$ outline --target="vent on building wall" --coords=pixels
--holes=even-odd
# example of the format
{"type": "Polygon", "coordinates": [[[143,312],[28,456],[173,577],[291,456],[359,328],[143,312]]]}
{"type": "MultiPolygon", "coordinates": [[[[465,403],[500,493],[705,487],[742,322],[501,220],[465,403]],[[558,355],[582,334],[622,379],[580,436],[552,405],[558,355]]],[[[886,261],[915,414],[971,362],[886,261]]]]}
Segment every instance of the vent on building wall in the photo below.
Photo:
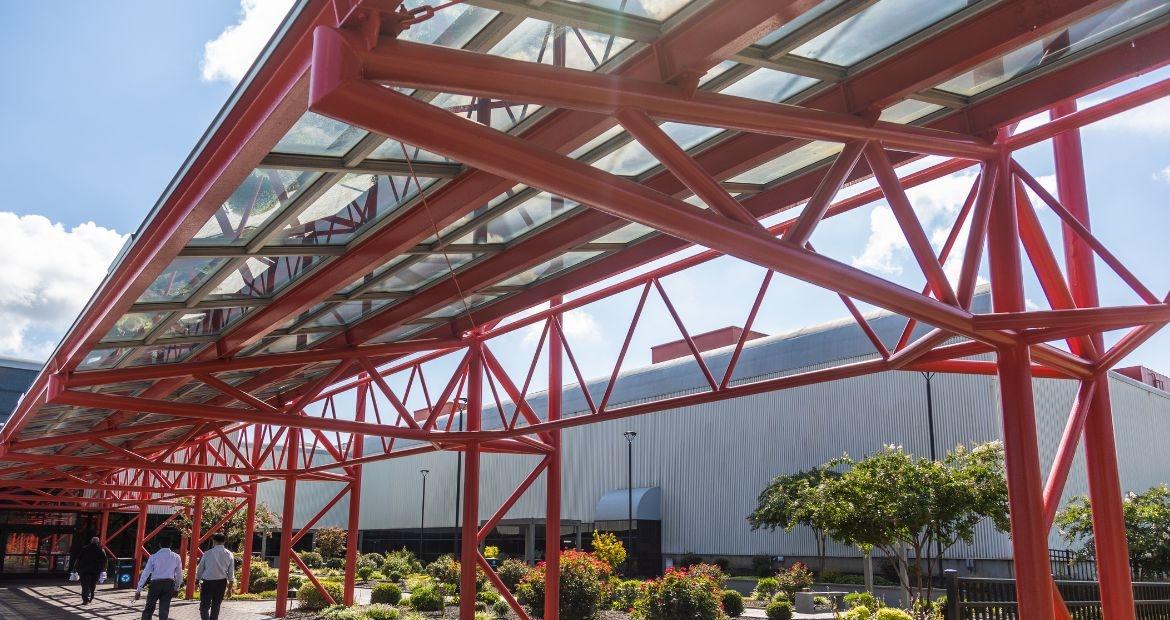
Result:
{"type": "Polygon", "coordinates": [[[1134,366],[1130,367],[1117,369],[1116,372],[1120,374],[1142,382],[1153,387],[1160,390],[1167,391],[1168,386],[1170,386],[1170,377],[1154,371],[1144,366],[1134,366]]]}
{"type": "MultiPolygon", "coordinates": [[[[739,327],[729,326],[693,336],[692,339],[697,349],[701,352],[705,352],[724,347],[736,345],[743,334],[743,329],[739,327]]],[[[675,359],[691,356],[690,348],[684,339],[665,343],[651,347],[652,363],[658,363],[675,359]]],[[[746,339],[751,341],[768,335],[750,330],[746,339]]]]}

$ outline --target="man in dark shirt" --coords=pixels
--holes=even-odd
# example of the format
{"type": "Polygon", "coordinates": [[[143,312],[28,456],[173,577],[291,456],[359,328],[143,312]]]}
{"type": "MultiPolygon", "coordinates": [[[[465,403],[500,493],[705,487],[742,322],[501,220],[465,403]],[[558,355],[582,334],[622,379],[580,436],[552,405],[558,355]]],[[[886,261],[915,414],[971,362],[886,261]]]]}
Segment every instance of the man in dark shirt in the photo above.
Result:
{"type": "Polygon", "coordinates": [[[100,538],[95,537],[80,550],[77,559],[77,571],[80,578],[82,602],[83,606],[89,604],[94,597],[98,580],[101,572],[105,570],[107,562],[107,557],[101,546],[100,538]]]}

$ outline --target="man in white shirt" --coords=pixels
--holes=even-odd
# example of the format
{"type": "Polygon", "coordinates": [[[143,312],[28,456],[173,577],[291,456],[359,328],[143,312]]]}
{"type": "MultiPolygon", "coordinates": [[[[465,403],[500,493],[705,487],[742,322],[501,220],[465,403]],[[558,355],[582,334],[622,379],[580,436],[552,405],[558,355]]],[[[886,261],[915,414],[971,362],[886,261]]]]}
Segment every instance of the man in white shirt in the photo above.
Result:
{"type": "Polygon", "coordinates": [[[178,591],[179,586],[183,581],[181,557],[170,549],[170,542],[164,539],[158,543],[158,550],[150,556],[143,569],[136,589],[135,600],[140,599],[144,587],[149,583],[147,599],[141,620],[151,620],[157,604],[160,620],[169,620],[169,610],[171,599],[178,591]]]}
{"type": "Polygon", "coordinates": [[[235,562],[233,554],[224,547],[226,539],[222,533],[217,533],[212,537],[213,547],[202,555],[196,570],[196,580],[200,582],[200,620],[218,620],[222,601],[233,585],[235,562]]]}

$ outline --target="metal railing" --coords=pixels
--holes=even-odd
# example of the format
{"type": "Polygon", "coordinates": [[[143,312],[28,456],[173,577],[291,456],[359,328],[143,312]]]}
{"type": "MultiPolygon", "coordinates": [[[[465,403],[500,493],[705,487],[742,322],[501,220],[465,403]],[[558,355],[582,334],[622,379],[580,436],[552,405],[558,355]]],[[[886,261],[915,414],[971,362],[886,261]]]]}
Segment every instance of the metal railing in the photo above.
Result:
{"type": "MultiPolygon", "coordinates": [[[[1019,620],[1014,579],[967,578],[958,576],[957,571],[949,570],[945,572],[947,596],[946,620],[1019,620]]],[[[1101,609],[1099,583],[1091,581],[1057,580],[1056,584],[1063,597],[1074,620],[1104,620],[1101,609]]],[[[1170,620],[1170,583],[1156,582],[1133,583],[1137,616],[1138,620],[1170,620]]]]}

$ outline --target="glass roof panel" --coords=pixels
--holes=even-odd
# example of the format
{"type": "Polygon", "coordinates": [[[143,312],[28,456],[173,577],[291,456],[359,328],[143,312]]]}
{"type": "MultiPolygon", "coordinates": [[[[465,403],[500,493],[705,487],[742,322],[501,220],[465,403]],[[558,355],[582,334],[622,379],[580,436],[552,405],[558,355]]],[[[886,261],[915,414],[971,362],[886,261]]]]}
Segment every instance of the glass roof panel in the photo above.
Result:
{"type": "MultiPolygon", "coordinates": [[[[497,11],[467,4],[453,4],[433,13],[429,18],[414,24],[398,36],[405,40],[459,48],[465,45],[488,23],[497,15],[497,11]]],[[[434,4],[432,0],[406,0],[402,3],[404,8],[411,10],[434,4]]]]}
{"type": "Polygon", "coordinates": [[[127,352],[132,350],[127,348],[105,348],[91,350],[78,365],[77,370],[92,370],[110,368],[117,364],[127,352]]]}
{"type": "Polygon", "coordinates": [[[109,342],[141,340],[147,336],[163,318],[167,316],[168,312],[133,312],[123,315],[107,333],[101,342],[109,342]]]}
{"type": "Polygon", "coordinates": [[[565,66],[576,69],[592,71],[632,44],[633,40],[573,27],[559,27],[551,23],[528,17],[490,50],[491,54],[513,59],[554,65],[553,42],[559,31],[565,38],[565,66]]]}
{"type": "Polygon", "coordinates": [[[368,344],[382,344],[396,342],[401,340],[405,340],[414,335],[431,327],[430,325],[409,324],[399,326],[370,340],[368,344]]]}
{"type": "Polygon", "coordinates": [[[573,2],[591,5],[610,10],[660,21],[666,20],[692,0],[569,0],[573,2]]]}
{"type": "Polygon", "coordinates": [[[524,286],[555,274],[601,254],[599,251],[571,251],[549,260],[541,264],[521,272],[511,277],[496,283],[492,286],[524,286]]]}
{"type": "Polygon", "coordinates": [[[244,315],[249,309],[242,307],[228,307],[199,310],[185,311],[175,322],[168,326],[161,336],[162,339],[214,335],[220,333],[229,325],[244,315]]]}
{"type": "Polygon", "coordinates": [[[188,245],[242,244],[250,240],[263,224],[281,211],[306,187],[319,177],[319,173],[303,172],[260,168],[253,171],[229,198],[204,225],[188,245]]]}
{"type": "MultiPolygon", "coordinates": [[[[285,227],[272,242],[278,245],[339,245],[347,242],[374,222],[386,216],[418,193],[418,186],[411,177],[348,173],[285,227]]],[[[426,189],[434,179],[419,180],[426,189]]]]}
{"type": "Polygon", "coordinates": [[[588,153],[607,141],[624,132],[623,128],[619,125],[615,125],[594,138],[580,147],[570,153],[569,157],[576,159],[588,153]]]}
{"type": "Polygon", "coordinates": [[[402,292],[415,290],[447,274],[452,270],[471,261],[480,255],[473,253],[448,253],[427,255],[416,261],[399,269],[369,289],[373,292],[402,292]]]}
{"type": "Polygon", "coordinates": [[[770,102],[782,102],[820,82],[816,78],[806,77],[770,69],[758,68],[748,75],[724,88],[719,92],[729,95],[770,102]]]}
{"type": "Polygon", "coordinates": [[[463,244],[505,243],[527,232],[578,206],[578,203],[551,195],[546,192],[541,192],[515,206],[457,239],[454,243],[463,244]]]}
{"type": "Polygon", "coordinates": [[[638,223],[631,223],[614,231],[592,240],[597,243],[628,243],[656,231],[654,229],[638,223]]]}
{"type": "Polygon", "coordinates": [[[409,258],[411,255],[402,254],[394,257],[381,265],[371,272],[356,280],[340,291],[343,294],[348,294],[364,284],[378,278],[388,270],[409,258]]]}
{"type": "Polygon", "coordinates": [[[812,22],[832,9],[844,3],[846,0],[824,0],[817,5],[807,10],[796,18],[786,23],[778,29],[774,30],[757,41],[754,45],[766,47],[782,39],[797,30],[812,22]]]}
{"type": "Polygon", "coordinates": [[[173,344],[135,349],[127,361],[126,366],[137,366],[180,362],[186,358],[196,349],[204,345],[198,344],[173,344]]]}
{"type": "MultiPolygon", "coordinates": [[[[400,161],[404,160],[403,144],[395,140],[387,139],[370,154],[368,159],[381,160],[395,160],[400,161]]],[[[410,161],[428,162],[437,163],[450,162],[453,161],[440,155],[409,145],[405,145],[405,152],[410,161]]]]}
{"type": "Polygon", "coordinates": [[[881,113],[879,119],[885,121],[906,124],[913,122],[944,108],[940,105],[911,99],[906,99],[884,109],[881,113]]]}
{"type": "MultiPolygon", "coordinates": [[[[638,141],[632,141],[591,163],[595,167],[619,175],[638,175],[660,163],[638,141]]],[[[659,127],[683,149],[688,149],[723,131],[719,128],[671,122],[666,122],[659,127]]]]}
{"type": "Polygon", "coordinates": [[[254,354],[259,352],[270,353],[282,353],[303,350],[308,348],[318,341],[333,334],[327,332],[296,334],[267,339],[261,342],[261,344],[248,354],[254,354]]]}
{"type": "Polygon", "coordinates": [[[224,258],[202,258],[180,257],[173,260],[138,299],[136,303],[186,301],[191,294],[228,261],[224,258]]]}
{"type": "MultiPolygon", "coordinates": [[[[486,108],[485,113],[489,115],[490,127],[502,131],[508,131],[522,121],[540,110],[541,106],[534,104],[505,105],[497,101],[485,101],[486,108]]],[[[461,116],[478,121],[479,103],[476,98],[465,95],[444,93],[434,98],[431,103],[436,106],[461,116]]]]}
{"type": "Polygon", "coordinates": [[[699,84],[700,88],[708,82],[725,73],[740,63],[729,60],[725,60],[710,69],[700,78],[699,84]]]}
{"type": "Polygon", "coordinates": [[[368,132],[312,112],[306,112],[278,143],[272,151],[281,153],[326,156],[343,156],[365,136],[368,132]]]}
{"type": "Polygon", "coordinates": [[[315,256],[260,256],[250,257],[233,271],[208,294],[208,299],[265,298],[271,296],[320,262],[323,257],[315,256]]]}
{"type": "Polygon", "coordinates": [[[926,2],[919,0],[880,0],[873,5],[793,50],[792,54],[842,66],[850,66],[880,51],[885,49],[959,11],[985,0],[933,0],[926,2]]]}
{"type": "Polygon", "coordinates": [[[423,317],[428,319],[437,318],[449,318],[464,313],[467,308],[473,309],[490,302],[500,297],[500,294],[480,293],[475,293],[468,296],[466,300],[461,299],[451,303],[423,317]]]}
{"type": "Polygon", "coordinates": [[[307,323],[304,327],[328,327],[348,325],[358,320],[362,317],[381,308],[389,303],[389,300],[364,300],[339,303],[331,305],[327,311],[307,323]]]}
{"type": "Polygon", "coordinates": [[[813,141],[732,178],[730,182],[755,183],[768,183],[821,161],[841,151],[843,147],[840,143],[813,141]]]}
{"type": "Polygon", "coordinates": [[[1066,30],[1032,42],[1001,57],[991,60],[936,87],[941,90],[966,96],[976,95],[1051,62],[1075,53],[1152,20],[1170,13],[1170,0],[1128,0],[1117,5],[1081,20],[1066,30]]]}

